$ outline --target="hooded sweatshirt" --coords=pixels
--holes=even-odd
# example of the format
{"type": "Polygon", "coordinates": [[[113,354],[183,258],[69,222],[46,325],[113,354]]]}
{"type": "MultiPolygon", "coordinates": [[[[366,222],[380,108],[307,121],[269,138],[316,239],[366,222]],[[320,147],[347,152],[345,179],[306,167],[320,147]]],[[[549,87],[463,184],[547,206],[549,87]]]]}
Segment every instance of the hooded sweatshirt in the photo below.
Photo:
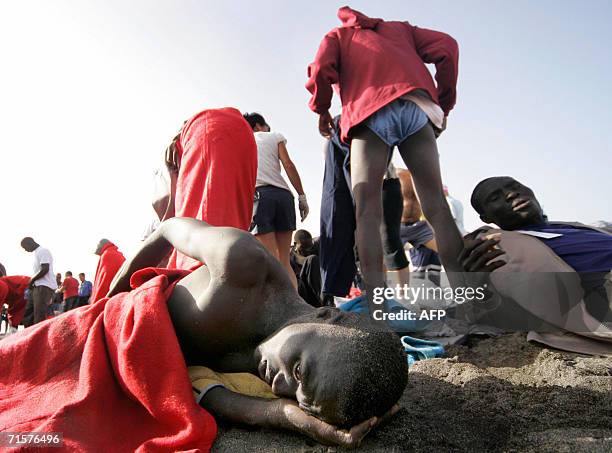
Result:
{"type": "Polygon", "coordinates": [[[447,34],[414,26],[406,22],[388,21],[369,17],[346,6],[339,9],[338,16],[343,24],[327,33],[320,44],[315,60],[308,68],[308,80],[306,87],[312,94],[309,105],[312,110],[320,115],[330,109],[333,92],[331,86],[336,86],[342,101],[341,137],[344,142],[348,140],[350,129],[392,101],[414,90],[424,90],[447,116],[455,104],[458,69],[458,46],[455,40],[447,34]],[[437,87],[424,63],[435,63],[437,87]]]}

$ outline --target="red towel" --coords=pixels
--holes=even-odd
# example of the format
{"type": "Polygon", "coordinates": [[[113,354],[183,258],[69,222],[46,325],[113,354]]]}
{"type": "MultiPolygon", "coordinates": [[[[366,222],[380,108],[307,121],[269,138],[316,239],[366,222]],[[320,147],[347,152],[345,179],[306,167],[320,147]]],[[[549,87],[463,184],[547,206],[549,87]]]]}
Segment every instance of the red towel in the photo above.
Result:
{"type": "Polygon", "coordinates": [[[94,283],[91,296],[90,297],[90,303],[93,303],[105,297],[109,290],[111,282],[125,260],[124,256],[112,242],[108,242],[102,248],[96,271],[94,283]]]}
{"type": "MultiPolygon", "coordinates": [[[[187,121],[181,133],[177,146],[180,157],[180,166],[176,185],[175,204],[175,216],[196,218],[215,226],[225,226],[248,230],[252,219],[253,202],[257,170],[257,149],[252,130],[239,111],[233,108],[204,110],[187,121]]],[[[201,263],[174,250],[169,261],[167,268],[192,269],[201,263]]]]}
{"type": "Polygon", "coordinates": [[[166,300],[175,282],[187,272],[181,271],[146,269],[132,278],[132,285],[141,284],[137,289],[74,310],[4,339],[0,345],[0,432],[63,432],[65,450],[84,452],[142,452],[209,451],[216,435],[216,425],[213,417],[195,403],[187,370],[167,309],[166,300]]]}
{"type": "Polygon", "coordinates": [[[24,276],[6,276],[4,277],[0,277],[0,306],[5,303],[8,305],[8,319],[10,324],[15,327],[22,323],[26,305],[26,301],[24,298],[24,294],[29,284],[30,277],[24,276]]]}

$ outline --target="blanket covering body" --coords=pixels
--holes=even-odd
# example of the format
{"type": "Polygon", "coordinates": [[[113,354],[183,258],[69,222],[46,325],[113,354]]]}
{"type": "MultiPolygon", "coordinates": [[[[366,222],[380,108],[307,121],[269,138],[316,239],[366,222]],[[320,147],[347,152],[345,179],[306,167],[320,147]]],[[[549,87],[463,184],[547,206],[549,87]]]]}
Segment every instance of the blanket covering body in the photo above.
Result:
{"type": "MultiPolygon", "coordinates": [[[[214,226],[233,227],[247,231],[251,225],[257,170],[257,148],[252,130],[239,111],[233,108],[203,110],[187,121],[181,132],[177,147],[180,157],[180,166],[176,184],[176,193],[174,199],[176,217],[188,217],[202,220],[214,226]]],[[[192,269],[200,265],[198,261],[174,250],[166,267],[181,269],[192,269]]]]}
{"type": "Polygon", "coordinates": [[[105,297],[109,290],[111,282],[125,260],[124,255],[119,251],[117,246],[111,242],[106,243],[100,252],[100,256],[97,267],[91,295],[90,296],[90,303],[93,303],[105,297]]]}
{"type": "Polygon", "coordinates": [[[187,370],[166,305],[167,300],[175,283],[188,272],[148,268],[133,274],[131,282],[133,290],[69,312],[0,341],[0,432],[63,432],[64,451],[152,452],[185,451],[195,452],[209,451],[216,435],[216,425],[212,416],[195,403],[187,370]]]}

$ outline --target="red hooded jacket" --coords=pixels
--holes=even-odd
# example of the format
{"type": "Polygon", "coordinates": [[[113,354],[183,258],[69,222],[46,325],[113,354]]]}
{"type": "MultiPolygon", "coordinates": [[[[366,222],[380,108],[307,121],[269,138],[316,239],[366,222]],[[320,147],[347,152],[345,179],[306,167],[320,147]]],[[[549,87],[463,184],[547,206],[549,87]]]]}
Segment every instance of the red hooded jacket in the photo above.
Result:
{"type": "Polygon", "coordinates": [[[343,140],[347,141],[350,129],[392,101],[416,89],[422,89],[428,92],[432,100],[439,104],[446,117],[455,104],[458,69],[458,46],[455,40],[447,34],[414,26],[407,22],[387,21],[369,17],[346,6],[339,9],[338,16],[343,24],[326,34],[321,43],[314,62],[309,65],[306,88],[313,94],[308,106],[319,115],[330,109],[333,92],[331,86],[336,85],[342,101],[341,134],[343,140]],[[437,87],[424,63],[435,63],[437,87]]]}
{"type": "Polygon", "coordinates": [[[112,281],[115,275],[125,260],[124,256],[112,242],[108,242],[101,248],[100,257],[96,271],[95,278],[90,299],[90,303],[94,303],[99,300],[105,297],[109,290],[112,281]]]}
{"type": "Polygon", "coordinates": [[[24,295],[30,281],[30,277],[24,276],[6,276],[4,277],[0,277],[0,306],[6,303],[8,306],[8,318],[10,325],[16,327],[22,322],[25,310],[26,302],[24,295]]]}

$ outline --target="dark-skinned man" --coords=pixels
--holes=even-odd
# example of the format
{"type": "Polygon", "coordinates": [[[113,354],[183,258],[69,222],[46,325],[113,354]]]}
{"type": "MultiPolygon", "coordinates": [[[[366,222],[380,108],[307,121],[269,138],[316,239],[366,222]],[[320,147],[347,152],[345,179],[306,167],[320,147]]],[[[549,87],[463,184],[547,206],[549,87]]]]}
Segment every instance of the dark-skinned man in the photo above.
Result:
{"type": "Polygon", "coordinates": [[[266,399],[243,395],[219,386],[200,390],[200,404],[218,419],[256,426],[290,429],[301,432],[323,443],[356,446],[367,432],[386,416],[393,414],[407,381],[407,364],[400,342],[390,330],[375,326],[368,320],[327,307],[316,308],[307,304],[299,297],[282,265],[250,234],[234,228],[214,227],[196,219],[174,218],[164,222],[144,243],[134,257],[125,262],[111,285],[109,297],[129,289],[130,276],[138,270],[155,264],[173,248],[184,254],[205,264],[180,280],[167,301],[170,316],[187,364],[204,366],[223,373],[250,373],[264,379],[277,399],[266,399]]]}
{"type": "Polygon", "coordinates": [[[514,261],[514,272],[565,272],[573,270],[577,273],[584,293],[583,297],[588,312],[599,321],[604,321],[610,317],[609,301],[605,286],[610,283],[610,272],[612,268],[612,234],[604,230],[573,222],[550,221],[545,215],[538,200],[531,189],[510,176],[499,176],[485,179],[476,186],[471,197],[471,203],[484,222],[497,225],[501,230],[489,236],[484,228],[473,232],[470,236],[480,238],[470,243],[461,254],[461,261],[465,270],[471,272],[491,272],[503,266],[510,261],[514,261]],[[508,247],[500,243],[500,237],[505,237],[508,244],[516,244],[512,253],[506,253],[508,247]],[[544,255],[551,255],[543,261],[544,255]],[[539,244],[545,245],[543,250],[539,244]]]}
{"type": "Polygon", "coordinates": [[[21,242],[21,246],[28,252],[34,254],[33,269],[34,267],[34,274],[30,280],[29,288],[32,293],[32,297],[28,301],[25,311],[23,322],[26,327],[36,324],[46,319],[48,307],[52,300],[54,292],[57,286],[53,269],[53,259],[51,254],[48,249],[41,247],[32,237],[25,237],[21,242]]]}

